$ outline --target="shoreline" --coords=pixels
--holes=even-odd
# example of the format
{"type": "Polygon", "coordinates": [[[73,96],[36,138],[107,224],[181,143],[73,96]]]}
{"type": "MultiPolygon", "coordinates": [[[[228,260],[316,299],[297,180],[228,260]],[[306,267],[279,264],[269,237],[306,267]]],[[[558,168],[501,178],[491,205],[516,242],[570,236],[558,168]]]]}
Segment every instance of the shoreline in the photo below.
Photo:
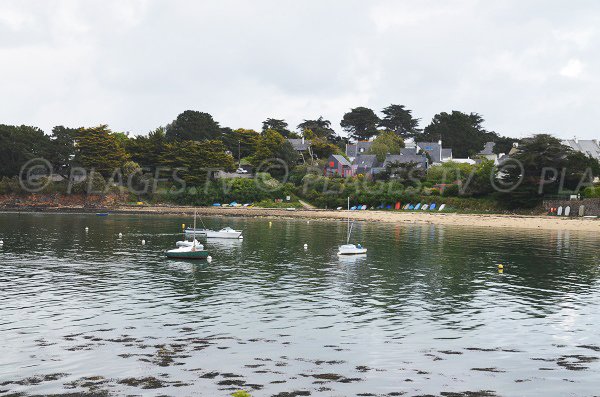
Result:
{"type": "MultiPolygon", "coordinates": [[[[600,219],[573,218],[527,215],[481,214],[471,214],[423,212],[365,210],[366,211],[351,211],[351,219],[358,221],[391,223],[396,224],[430,224],[454,226],[485,228],[552,230],[562,230],[592,232],[600,233],[600,219]]],[[[346,220],[349,212],[342,210],[304,209],[289,210],[276,208],[212,207],[170,206],[137,206],[121,205],[110,208],[66,207],[26,207],[0,208],[0,213],[81,213],[85,214],[103,212],[127,215],[193,215],[195,210],[199,215],[248,217],[257,218],[291,218],[325,220],[346,220]]]]}

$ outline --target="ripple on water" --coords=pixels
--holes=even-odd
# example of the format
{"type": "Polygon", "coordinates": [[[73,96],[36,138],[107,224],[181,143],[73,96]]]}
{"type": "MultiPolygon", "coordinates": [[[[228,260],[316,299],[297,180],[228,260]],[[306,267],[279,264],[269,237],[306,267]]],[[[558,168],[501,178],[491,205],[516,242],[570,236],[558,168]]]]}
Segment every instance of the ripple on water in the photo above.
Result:
{"type": "Polygon", "coordinates": [[[163,252],[179,240],[182,218],[113,216],[103,219],[82,215],[0,215],[0,236],[7,236],[0,252],[0,349],[5,365],[0,368],[0,390],[38,394],[84,391],[126,394],[223,395],[242,388],[258,395],[413,395],[457,392],[463,395],[594,394],[599,367],[598,329],[600,294],[597,265],[599,238],[568,232],[541,232],[497,231],[418,225],[355,224],[354,238],[370,247],[367,258],[340,260],[334,250],[345,238],[345,223],[277,220],[270,229],[262,219],[205,218],[208,227],[232,226],[246,230],[243,242],[205,242],[215,259],[211,264],[164,260],[163,252]],[[504,274],[498,274],[496,264],[505,264],[504,274]],[[149,244],[140,246],[142,236],[149,244]]]}

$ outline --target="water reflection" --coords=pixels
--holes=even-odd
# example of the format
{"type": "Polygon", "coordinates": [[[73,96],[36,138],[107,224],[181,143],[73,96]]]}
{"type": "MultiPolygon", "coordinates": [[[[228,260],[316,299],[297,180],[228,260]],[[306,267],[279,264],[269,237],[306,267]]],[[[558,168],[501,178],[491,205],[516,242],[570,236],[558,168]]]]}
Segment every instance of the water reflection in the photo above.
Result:
{"type": "Polygon", "coordinates": [[[245,240],[201,240],[215,260],[211,263],[166,260],[163,253],[181,239],[181,218],[165,217],[1,214],[0,235],[5,244],[0,250],[0,351],[8,364],[0,369],[0,379],[10,381],[7,390],[37,393],[64,392],[68,384],[93,375],[113,380],[100,383],[103,391],[139,394],[141,387],[118,382],[126,378],[154,377],[163,383],[157,394],[184,395],[199,390],[209,395],[222,394],[227,387],[253,389],[259,396],[306,389],[314,395],[405,392],[415,394],[491,389],[502,395],[526,395],[518,380],[528,383],[528,390],[585,394],[594,390],[592,379],[598,375],[597,348],[600,293],[598,271],[598,237],[567,231],[540,232],[460,228],[444,226],[356,223],[352,237],[370,248],[367,257],[337,257],[337,247],[346,240],[345,222],[282,220],[249,219],[205,218],[206,227],[217,229],[226,226],[244,230],[245,240]],[[59,379],[20,385],[25,377],[65,372],[59,379]],[[587,356],[584,370],[572,371],[565,362],[587,356]],[[238,374],[245,382],[226,382],[227,377],[206,375],[213,372],[238,374]],[[313,375],[343,374],[339,381],[325,380],[313,375]],[[504,274],[497,274],[497,263],[505,264],[504,274]],[[187,385],[169,384],[179,380],[187,385]]]}

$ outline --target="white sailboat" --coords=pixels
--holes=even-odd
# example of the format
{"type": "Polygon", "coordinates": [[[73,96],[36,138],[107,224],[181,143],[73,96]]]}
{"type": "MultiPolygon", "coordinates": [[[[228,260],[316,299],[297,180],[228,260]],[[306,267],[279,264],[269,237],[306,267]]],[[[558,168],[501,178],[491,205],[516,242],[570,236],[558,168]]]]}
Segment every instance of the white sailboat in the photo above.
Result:
{"type": "MultiPolygon", "coordinates": [[[[177,248],[167,251],[166,254],[167,257],[173,259],[205,259],[209,256],[208,251],[204,250],[204,246],[197,241],[195,237],[195,231],[192,235],[192,242],[184,241],[180,241],[176,243],[177,248]]],[[[196,228],[196,211],[194,214],[194,231],[196,228]]]]}
{"type": "Polygon", "coordinates": [[[367,249],[360,244],[355,245],[355,244],[349,244],[353,224],[350,223],[350,201],[348,196],[348,222],[347,243],[340,246],[338,250],[338,255],[364,255],[367,253],[367,249]]]}

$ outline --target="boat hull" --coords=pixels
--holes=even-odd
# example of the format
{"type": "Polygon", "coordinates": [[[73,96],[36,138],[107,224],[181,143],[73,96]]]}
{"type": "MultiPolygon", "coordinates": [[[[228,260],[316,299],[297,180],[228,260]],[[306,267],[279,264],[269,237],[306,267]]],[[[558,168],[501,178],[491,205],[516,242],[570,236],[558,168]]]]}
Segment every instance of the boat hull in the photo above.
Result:
{"type": "Polygon", "coordinates": [[[348,251],[344,251],[340,250],[337,255],[341,255],[345,256],[350,255],[364,255],[367,253],[367,249],[355,249],[357,250],[348,251]]]}
{"type": "Polygon", "coordinates": [[[225,232],[208,230],[202,229],[194,231],[190,229],[186,229],[185,233],[187,237],[194,235],[203,236],[207,238],[235,239],[243,238],[241,231],[229,231],[225,232]]]}
{"type": "Polygon", "coordinates": [[[202,251],[182,251],[176,252],[177,250],[167,251],[165,254],[167,258],[172,259],[184,259],[193,260],[202,259],[206,259],[209,255],[208,251],[200,250],[202,251]]]}
{"type": "Polygon", "coordinates": [[[358,246],[353,244],[347,244],[339,247],[338,254],[339,255],[364,255],[367,253],[367,249],[358,244],[358,246]]]}

